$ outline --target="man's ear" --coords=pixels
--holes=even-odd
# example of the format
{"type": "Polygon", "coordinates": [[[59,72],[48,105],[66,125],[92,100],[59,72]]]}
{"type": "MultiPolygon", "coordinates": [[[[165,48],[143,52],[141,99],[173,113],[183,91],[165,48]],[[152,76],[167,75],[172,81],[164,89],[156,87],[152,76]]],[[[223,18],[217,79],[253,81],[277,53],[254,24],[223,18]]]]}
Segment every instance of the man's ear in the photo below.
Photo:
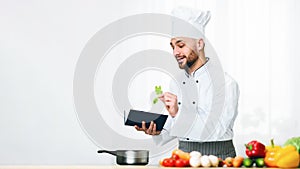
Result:
{"type": "Polygon", "coordinates": [[[197,49],[199,52],[204,49],[205,44],[203,39],[201,37],[198,41],[197,39],[197,49]]]}

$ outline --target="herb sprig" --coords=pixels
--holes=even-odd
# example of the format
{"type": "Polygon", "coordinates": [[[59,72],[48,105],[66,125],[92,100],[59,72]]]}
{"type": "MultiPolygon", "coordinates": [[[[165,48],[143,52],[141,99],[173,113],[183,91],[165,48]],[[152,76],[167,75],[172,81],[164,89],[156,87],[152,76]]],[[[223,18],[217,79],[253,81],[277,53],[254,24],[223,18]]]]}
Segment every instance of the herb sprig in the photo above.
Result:
{"type": "Polygon", "coordinates": [[[161,86],[155,86],[155,91],[157,98],[156,96],[153,100],[153,104],[156,104],[158,101],[158,96],[162,94],[163,92],[161,88],[161,86]]]}

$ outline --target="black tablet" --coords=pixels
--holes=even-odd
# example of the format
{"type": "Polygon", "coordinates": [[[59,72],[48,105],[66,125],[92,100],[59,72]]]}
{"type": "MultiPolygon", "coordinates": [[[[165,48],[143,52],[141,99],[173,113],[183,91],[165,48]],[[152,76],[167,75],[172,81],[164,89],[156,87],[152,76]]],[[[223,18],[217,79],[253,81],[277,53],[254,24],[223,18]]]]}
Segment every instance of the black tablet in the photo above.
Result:
{"type": "Polygon", "coordinates": [[[162,130],[165,123],[168,117],[167,115],[160,114],[148,112],[136,110],[131,109],[126,119],[125,114],[124,115],[124,119],[125,125],[133,126],[136,125],[140,127],[142,127],[142,121],[145,121],[147,129],[149,126],[151,121],[153,121],[156,125],[156,129],[157,131],[161,131],[162,130]]]}

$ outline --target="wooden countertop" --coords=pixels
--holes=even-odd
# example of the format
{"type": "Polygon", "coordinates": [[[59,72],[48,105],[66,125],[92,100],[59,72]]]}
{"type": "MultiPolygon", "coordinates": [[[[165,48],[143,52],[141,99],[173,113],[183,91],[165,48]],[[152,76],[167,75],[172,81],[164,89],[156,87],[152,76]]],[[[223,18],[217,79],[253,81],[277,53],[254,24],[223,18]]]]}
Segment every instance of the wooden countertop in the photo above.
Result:
{"type": "MultiPolygon", "coordinates": [[[[149,165],[143,166],[122,166],[118,165],[110,166],[99,166],[87,165],[79,166],[65,165],[67,166],[51,165],[43,166],[39,165],[35,165],[31,166],[27,165],[23,166],[24,165],[14,165],[10,166],[6,165],[0,165],[0,169],[163,169],[161,168],[168,169],[170,168],[175,169],[181,169],[183,168],[175,167],[169,167],[151,166],[147,166],[149,165]]],[[[198,168],[201,169],[227,169],[224,167],[217,167],[219,168],[213,167],[208,168],[200,167],[198,168]]],[[[195,169],[191,167],[185,167],[184,169],[190,168],[191,169],[195,169]]],[[[278,168],[267,168],[270,169],[280,169],[278,168]]],[[[235,169],[237,168],[233,168],[231,169],[235,169]]]]}
{"type": "MultiPolygon", "coordinates": [[[[0,169],[155,169],[168,168],[172,168],[170,167],[151,166],[145,165],[147,166],[124,166],[117,165],[109,166],[104,166],[106,165],[101,166],[87,165],[79,166],[65,165],[67,166],[53,165],[47,165],[43,166],[39,165],[13,165],[9,166],[5,165],[0,165],[0,169]]],[[[175,167],[178,169],[181,169],[177,167],[175,167]]],[[[190,167],[189,167],[189,168],[193,169],[190,167]]],[[[204,169],[203,167],[202,169],[204,169]]]]}
{"type": "MultiPolygon", "coordinates": [[[[70,165],[63,166],[59,165],[47,165],[43,166],[39,165],[22,165],[2,166],[0,164],[0,169],[155,169],[168,168],[173,168],[171,167],[150,166],[149,165],[143,166],[138,166],[130,165],[132,166],[126,165],[122,165],[124,166],[118,165],[110,165],[104,166],[106,165],[101,166],[87,165],[77,166],[79,165],[74,166],[70,165]]],[[[176,169],[181,169],[178,167],[176,167],[176,169]]],[[[189,167],[187,168],[191,168],[191,169],[193,168],[189,167]]],[[[203,167],[202,169],[204,169],[203,167]]]]}

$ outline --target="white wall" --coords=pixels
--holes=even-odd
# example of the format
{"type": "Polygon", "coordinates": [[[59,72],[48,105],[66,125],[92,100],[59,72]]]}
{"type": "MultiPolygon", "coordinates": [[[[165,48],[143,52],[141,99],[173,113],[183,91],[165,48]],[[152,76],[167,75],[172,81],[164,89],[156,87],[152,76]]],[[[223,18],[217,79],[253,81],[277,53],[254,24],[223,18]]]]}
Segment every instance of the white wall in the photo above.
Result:
{"type": "Polygon", "coordinates": [[[300,127],[298,122],[300,107],[298,103],[300,70],[298,65],[300,56],[297,44],[300,37],[300,11],[300,2],[296,0],[208,1],[180,1],[140,0],[88,1],[37,1],[33,0],[23,1],[12,0],[8,1],[0,0],[0,7],[0,153],[0,164],[112,164],[115,159],[109,155],[100,157],[96,153],[97,147],[88,138],[81,129],[74,109],[72,87],[75,65],[80,53],[87,42],[98,30],[110,23],[124,16],[147,12],[169,13],[172,8],[181,5],[208,9],[212,11],[212,18],[206,29],[206,34],[218,53],[225,70],[231,74],[239,83],[241,92],[240,103],[240,113],[236,121],[234,139],[239,154],[243,155],[244,143],[253,139],[258,139],[266,143],[269,139],[274,137],[278,144],[282,144],[288,137],[300,135],[300,127]]]}

